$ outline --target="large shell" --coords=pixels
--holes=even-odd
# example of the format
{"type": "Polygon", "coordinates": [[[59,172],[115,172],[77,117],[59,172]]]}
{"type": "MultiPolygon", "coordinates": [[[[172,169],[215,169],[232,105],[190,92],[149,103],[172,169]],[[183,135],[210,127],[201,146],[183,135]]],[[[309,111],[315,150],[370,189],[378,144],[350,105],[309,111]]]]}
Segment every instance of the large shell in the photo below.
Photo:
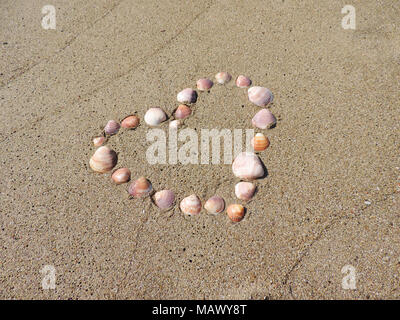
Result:
{"type": "Polygon", "coordinates": [[[234,222],[238,222],[242,220],[244,216],[245,210],[243,206],[239,204],[232,204],[228,206],[227,210],[227,214],[230,219],[234,222]]]}
{"type": "Polygon", "coordinates": [[[236,81],[236,83],[237,87],[242,88],[246,88],[250,86],[252,82],[251,81],[249,78],[243,75],[239,75],[236,81]]]}
{"type": "Polygon", "coordinates": [[[148,196],[152,193],[153,189],[151,184],[149,180],[148,181],[145,177],[141,177],[135,181],[131,183],[128,189],[129,194],[136,198],[143,198],[148,196]]]}
{"type": "Polygon", "coordinates": [[[224,84],[229,82],[231,79],[232,78],[230,74],[226,72],[220,72],[218,73],[217,73],[215,77],[217,82],[220,84],[224,84]]]}
{"type": "Polygon", "coordinates": [[[263,109],[256,113],[252,120],[253,127],[254,126],[260,129],[265,129],[273,127],[276,123],[276,119],[274,115],[267,109],[263,109]]]}
{"type": "Polygon", "coordinates": [[[154,203],[162,210],[168,210],[172,208],[174,206],[175,202],[175,195],[173,191],[169,190],[163,190],[156,192],[154,196],[154,203]]]}
{"type": "Polygon", "coordinates": [[[183,199],[180,204],[180,208],[182,212],[186,215],[196,215],[200,213],[201,209],[201,202],[199,198],[195,195],[193,194],[183,199]]]}
{"type": "Polygon", "coordinates": [[[195,103],[197,100],[197,92],[194,90],[190,88],[186,88],[177,94],[177,98],[178,102],[185,104],[185,103],[192,104],[190,103],[195,103]]]}
{"type": "Polygon", "coordinates": [[[264,174],[264,169],[262,165],[261,161],[258,156],[253,153],[247,152],[242,152],[236,157],[232,165],[232,169],[235,176],[241,179],[245,179],[252,180],[262,177],[264,174]]]}
{"type": "Polygon", "coordinates": [[[240,182],[235,185],[235,194],[238,199],[246,201],[250,200],[253,196],[255,192],[256,188],[256,187],[253,183],[249,182],[240,182]]]}
{"type": "Polygon", "coordinates": [[[112,170],[112,169],[117,163],[117,155],[115,151],[111,149],[106,146],[101,146],[96,150],[94,154],[91,158],[89,162],[90,167],[96,172],[103,173],[107,172],[112,170]]]}
{"type": "Polygon", "coordinates": [[[117,121],[113,120],[109,120],[106,125],[104,129],[105,134],[109,135],[113,135],[117,133],[118,132],[120,128],[120,124],[117,121]]]}
{"type": "Polygon", "coordinates": [[[261,133],[257,133],[253,138],[251,141],[251,145],[253,146],[254,151],[259,152],[265,150],[270,145],[270,141],[269,140],[265,135],[261,133]]]}
{"type": "Polygon", "coordinates": [[[225,206],[225,203],[223,199],[219,196],[214,196],[209,199],[206,202],[204,206],[208,213],[216,215],[216,214],[220,213],[224,210],[225,206]]]}
{"type": "Polygon", "coordinates": [[[190,115],[192,111],[191,110],[188,106],[182,104],[181,106],[180,104],[176,110],[174,115],[176,119],[184,119],[190,115]]]}
{"type": "Polygon", "coordinates": [[[125,183],[129,181],[131,176],[131,171],[127,168],[121,168],[116,170],[115,170],[111,176],[112,180],[117,184],[121,184],[125,183]]]}
{"type": "Polygon", "coordinates": [[[124,128],[129,129],[133,129],[139,126],[140,120],[138,116],[134,115],[129,115],[131,116],[128,116],[122,120],[121,125],[124,128]]]}
{"type": "Polygon", "coordinates": [[[155,107],[153,108],[149,108],[144,117],[145,122],[150,126],[157,126],[167,119],[166,113],[160,108],[159,107],[155,107]]]}
{"type": "Polygon", "coordinates": [[[262,107],[267,105],[273,101],[273,95],[271,91],[267,88],[258,86],[255,86],[248,89],[248,95],[249,101],[257,105],[258,106],[262,107]]]}
{"type": "Polygon", "coordinates": [[[197,81],[197,89],[201,91],[206,91],[210,90],[213,85],[213,82],[209,79],[206,78],[202,78],[197,81]]]}

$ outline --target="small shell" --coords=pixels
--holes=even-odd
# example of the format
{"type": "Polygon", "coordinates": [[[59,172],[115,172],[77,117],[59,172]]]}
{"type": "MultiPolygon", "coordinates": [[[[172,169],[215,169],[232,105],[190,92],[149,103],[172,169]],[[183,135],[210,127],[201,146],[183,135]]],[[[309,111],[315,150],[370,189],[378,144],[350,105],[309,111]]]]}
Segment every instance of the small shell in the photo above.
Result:
{"type": "Polygon", "coordinates": [[[257,133],[253,138],[251,141],[251,144],[254,150],[254,151],[259,152],[265,150],[270,144],[270,142],[268,138],[261,133],[257,133]]]}
{"type": "Polygon", "coordinates": [[[127,168],[121,168],[114,171],[111,177],[113,181],[117,184],[121,184],[125,183],[129,181],[131,176],[131,171],[127,168]]]}
{"type": "Polygon", "coordinates": [[[274,115],[267,109],[263,109],[258,112],[255,115],[252,120],[252,125],[260,129],[265,129],[273,127],[276,123],[276,119],[274,115]]]}
{"type": "Polygon", "coordinates": [[[180,104],[176,110],[174,115],[176,119],[184,119],[190,115],[192,111],[191,110],[188,106],[182,104],[181,106],[180,104]]]}
{"type": "Polygon", "coordinates": [[[229,82],[231,79],[232,78],[230,74],[226,72],[220,72],[218,73],[217,73],[215,77],[217,82],[220,84],[224,84],[229,82]]]}
{"type": "Polygon", "coordinates": [[[118,132],[120,128],[120,124],[116,121],[114,120],[109,120],[104,129],[105,134],[109,135],[113,135],[117,133],[118,132]]]}
{"type": "Polygon", "coordinates": [[[106,140],[104,136],[100,136],[93,138],[93,145],[97,147],[101,146],[105,141],[106,140]]]}
{"type": "Polygon", "coordinates": [[[213,85],[213,82],[209,79],[206,78],[202,78],[197,81],[197,89],[201,91],[206,91],[210,90],[213,85]]]}
{"type": "Polygon", "coordinates": [[[245,210],[243,206],[239,204],[232,204],[228,206],[227,210],[227,214],[230,219],[234,222],[238,222],[242,220],[244,216],[245,210]]]}
{"type": "Polygon", "coordinates": [[[178,102],[183,103],[189,103],[187,104],[195,103],[197,100],[197,92],[194,90],[190,88],[186,88],[177,94],[177,98],[178,102]]]}
{"type": "Polygon", "coordinates": [[[89,162],[90,166],[95,172],[104,173],[112,170],[112,169],[117,163],[117,155],[115,151],[110,149],[106,146],[101,146],[96,150],[94,154],[91,158],[89,162]]]}
{"type": "Polygon", "coordinates": [[[199,198],[195,195],[193,194],[183,199],[180,204],[180,208],[182,212],[186,215],[196,215],[200,213],[201,209],[201,202],[199,198]]]}
{"type": "Polygon", "coordinates": [[[255,192],[256,188],[256,187],[253,183],[249,182],[240,182],[235,185],[235,194],[238,199],[246,201],[250,200],[253,196],[255,192]]]}
{"type": "Polygon", "coordinates": [[[140,178],[130,184],[128,191],[129,194],[136,198],[143,198],[148,196],[152,193],[153,189],[151,184],[150,181],[143,177],[140,177],[140,178]]]}
{"type": "Polygon", "coordinates": [[[175,201],[175,195],[173,191],[169,190],[163,190],[156,192],[154,196],[154,203],[162,210],[167,210],[171,209],[174,205],[175,201]]]}
{"type": "Polygon", "coordinates": [[[145,122],[150,126],[157,126],[161,123],[167,119],[166,113],[160,108],[157,107],[153,108],[149,108],[144,117],[145,122]]]}
{"type": "Polygon", "coordinates": [[[174,120],[170,122],[169,127],[171,129],[176,129],[174,130],[178,129],[181,125],[181,121],[179,120],[174,120]]]}
{"type": "Polygon", "coordinates": [[[261,161],[258,156],[253,153],[247,152],[242,152],[237,156],[233,162],[232,167],[233,172],[235,176],[241,179],[245,179],[252,180],[262,177],[264,174],[264,169],[262,165],[261,161]]]}
{"type": "Polygon", "coordinates": [[[271,91],[267,88],[263,87],[255,86],[248,89],[248,95],[249,101],[257,105],[258,106],[262,107],[267,105],[273,101],[273,95],[271,91]]]}
{"type": "Polygon", "coordinates": [[[214,196],[209,199],[206,202],[204,206],[204,207],[208,212],[208,213],[216,215],[216,214],[220,213],[224,210],[225,206],[225,202],[224,202],[223,198],[222,198],[218,196],[214,196]]]}
{"type": "Polygon", "coordinates": [[[251,81],[248,77],[241,75],[239,75],[236,81],[236,83],[237,87],[241,88],[245,88],[250,86],[252,82],[251,81]]]}
{"type": "Polygon", "coordinates": [[[133,129],[139,126],[140,121],[139,117],[138,117],[134,115],[129,115],[131,116],[128,116],[122,120],[121,125],[124,128],[129,129],[133,129]]]}

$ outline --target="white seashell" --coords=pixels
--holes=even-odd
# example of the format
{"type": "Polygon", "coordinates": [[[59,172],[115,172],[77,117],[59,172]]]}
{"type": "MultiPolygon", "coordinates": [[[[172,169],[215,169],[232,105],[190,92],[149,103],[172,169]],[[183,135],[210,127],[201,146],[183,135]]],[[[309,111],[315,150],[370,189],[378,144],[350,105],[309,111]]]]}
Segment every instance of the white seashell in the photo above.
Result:
{"type": "Polygon", "coordinates": [[[160,108],[156,107],[154,108],[150,108],[146,113],[144,117],[145,122],[150,126],[157,126],[161,123],[167,119],[166,113],[160,108]]]}
{"type": "Polygon", "coordinates": [[[106,146],[101,146],[96,150],[94,154],[91,158],[89,162],[90,166],[95,172],[104,173],[112,170],[112,169],[117,163],[117,155],[115,151],[110,149],[106,146]]]}
{"type": "Polygon", "coordinates": [[[273,101],[273,95],[271,91],[267,88],[263,87],[255,86],[248,89],[248,95],[249,101],[257,105],[258,106],[262,107],[267,105],[273,101]]]}
{"type": "Polygon", "coordinates": [[[201,202],[199,198],[195,195],[193,194],[183,199],[180,204],[180,208],[182,212],[186,215],[196,215],[200,213],[201,209],[201,202]]]}
{"type": "Polygon", "coordinates": [[[218,73],[217,73],[215,77],[217,82],[220,84],[224,84],[229,82],[231,79],[232,78],[230,74],[226,72],[220,72],[218,73]]]}
{"type": "Polygon", "coordinates": [[[177,98],[178,102],[183,103],[189,103],[187,104],[195,103],[197,100],[197,92],[194,90],[190,88],[186,88],[177,94],[177,98]]]}
{"type": "Polygon", "coordinates": [[[170,122],[169,127],[170,129],[174,129],[175,130],[179,128],[182,124],[180,120],[174,120],[170,122]]]}
{"type": "Polygon", "coordinates": [[[204,206],[204,207],[208,212],[208,213],[216,215],[216,214],[220,213],[224,210],[225,206],[225,202],[224,202],[223,198],[222,198],[218,196],[214,196],[209,199],[206,202],[204,206]]]}
{"type": "Polygon", "coordinates": [[[264,169],[262,165],[261,161],[258,156],[253,153],[247,152],[241,152],[235,159],[232,165],[232,169],[235,176],[241,179],[245,179],[252,180],[262,177],[264,174],[264,169]]]}
{"type": "Polygon", "coordinates": [[[111,177],[113,181],[117,184],[122,184],[127,182],[130,180],[131,174],[130,170],[127,168],[121,168],[114,171],[111,177]]]}
{"type": "Polygon", "coordinates": [[[104,129],[105,134],[109,135],[113,135],[117,133],[118,132],[120,128],[120,124],[116,121],[114,120],[109,120],[104,129]]]}
{"type": "Polygon", "coordinates": [[[251,81],[248,77],[241,75],[239,75],[236,81],[236,83],[237,87],[241,88],[245,88],[250,86],[252,82],[251,81]]]}
{"type": "Polygon", "coordinates": [[[128,191],[129,194],[136,198],[143,198],[148,196],[152,193],[153,189],[151,184],[150,181],[143,177],[140,177],[140,178],[130,184],[128,191]]]}
{"type": "Polygon", "coordinates": [[[154,203],[162,210],[168,210],[172,208],[174,206],[175,202],[175,195],[173,191],[169,190],[163,190],[156,192],[154,196],[154,203]]]}
{"type": "Polygon", "coordinates": [[[274,115],[267,109],[263,109],[256,113],[252,120],[253,127],[254,126],[260,129],[265,129],[270,128],[276,124],[276,119],[274,115]]]}
{"type": "Polygon", "coordinates": [[[105,141],[106,140],[104,136],[100,136],[93,138],[93,145],[97,147],[101,146],[105,141]]]}
{"type": "Polygon", "coordinates": [[[238,199],[246,201],[250,200],[253,196],[255,192],[256,188],[256,187],[253,183],[249,182],[240,182],[235,185],[235,194],[238,199]]]}
{"type": "Polygon", "coordinates": [[[206,78],[202,78],[197,81],[197,89],[201,91],[206,91],[210,90],[213,85],[213,82],[209,79],[206,78]]]}

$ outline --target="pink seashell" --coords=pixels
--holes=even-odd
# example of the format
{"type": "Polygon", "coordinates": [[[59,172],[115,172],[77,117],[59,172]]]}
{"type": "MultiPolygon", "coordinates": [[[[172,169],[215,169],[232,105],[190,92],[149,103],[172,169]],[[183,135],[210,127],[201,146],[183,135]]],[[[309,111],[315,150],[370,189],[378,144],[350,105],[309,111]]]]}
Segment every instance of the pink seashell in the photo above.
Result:
{"type": "Polygon", "coordinates": [[[101,146],[105,141],[106,140],[104,136],[101,136],[93,138],[93,145],[97,147],[101,146]]]}
{"type": "Polygon", "coordinates": [[[273,101],[273,95],[271,91],[269,89],[264,87],[255,86],[248,89],[248,95],[249,101],[250,101],[258,106],[262,107],[267,105],[273,101]]]}
{"type": "Polygon", "coordinates": [[[253,127],[254,126],[261,129],[265,129],[270,128],[276,124],[276,119],[274,115],[267,109],[263,109],[256,113],[252,120],[253,127]]]}
{"type": "Polygon", "coordinates": [[[197,100],[197,92],[194,90],[190,88],[186,88],[177,94],[177,98],[178,102],[183,103],[189,103],[187,104],[195,103],[197,100]]]}
{"type": "Polygon", "coordinates": [[[208,91],[213,86],[213,82],[210,79],[204,78],[197,80],[197,89],[201,91],[208,91]]]}
{"type": "Polygon", "coordinates": [[[129,194],[136,198],[143,198],[148,196],[152,193],[153,189],[151,184],[150,181],[143,177],[140,177],[140,178],[130,184],[128,191],[129,194]]]}
{"type": "Polygon", "coordinates": [[[239,75],[236,81],[236,83],[237,87],[241,88],[245,88],[250,86],[252,82],[251,81],[248,77],[241,75],[239,75]]]}
{"type": "Polygon", "coordinates": [[[255,192],[256,188],[256,187],[253,183],[249,182],[239,182],[235,187],[235,194],[238,199],[246,201],[250,200],[253,196],[255,192]]]}
{"type": "Polygon", "coordinates": [[[217,73],[215,77],[217,82],[220,84],[224,84],[229,82],[231,79],[232,78],[230,74],[226,72],[220,72],[218,73],[217,73]]]}
{"type": "Polygon", "coordinates": [[[150,126],[157,126],[167,119],[167,115],[166,114],[161,108],[156,107],[154,108],[149,108],[144,117],[145,122],[150,126]]]}
{"type": "Polygon", "coordinates": [[[120,128],[120,124],[116,121],[114,120],[109,120],[104,129],[105,134],[109,135],[113,135],[117,133],[118,132],[120,128]]]}
{"type": "Polygon", "coordinates": [[[201,209],[201,202],[199,198],[195,195],[193,194],[183,199],[180,204],[180,208],[182,212],[186,215],[196,215],[200,213],[201,209]]]}
{"type": "Polygon", "coordinates": [[[114,171],[111,177],[113,181],[117,184],[122,184],[127,182],[130,180],[131,174],[130,170],[127,168],[121,168],[114,171]]]}
{"type": "Polygon", "coordinates": [[[170,129],[174,129],[174,130],[178,129],[181,125],[181,121],[179,120],[174,120],[170,122],[169,127],[170,129]]]}
{"type": "Polygon", "coordinates": [[[96,150],[94,154],[91,158],[89,162],[91,169],[95,171],[95,172],[104,173],[112,170],[112,169],[117,163],[117,155],[115,151],[111,149],[106,146],[101,146],[96,150]]]}
{"type": "Polygon", "coordinates": [[[181,104],[183,105],[179,105],[175,112],[175,118],[178,119],[184,119],[190,115],[192,111],[191,110],[188,106],[181,104]]]}
{"type": "Polygon", "coordinates": [[[162,210],[168,210],[172,208],[174,206],[175,202],[175,195],[173,191],[169,190],[163,190],[156,192],[154,196],[154,203],[162,210]]]}
{"type": "Polygon", "coordinates": [[[204,207],[210,214],[214,214],[215,215],[223,211],[225,207],[225,204],[224,199],[218,196],[214,196],[209,199],[206,202],[204,206],[204,207]]]}
{"type": "Polygon", "coordinates": [[[264,174],[264,169],[262,165],[261,161],[258,156],[253,153],[247,152],[241,152],[235,159],[232,165],[232,169],[235,176],[241,179],[245,179],[252,180],[262,177],[264,174]]]}
{"type": "Polygon", "coordinates": [[[139,126],[140,121],[139,117],[138,117],[134,115],[129,115],[131,116],[128,116],[122,120],[121,125],[124,128],[129,129],[133,129],[139,126]]]}

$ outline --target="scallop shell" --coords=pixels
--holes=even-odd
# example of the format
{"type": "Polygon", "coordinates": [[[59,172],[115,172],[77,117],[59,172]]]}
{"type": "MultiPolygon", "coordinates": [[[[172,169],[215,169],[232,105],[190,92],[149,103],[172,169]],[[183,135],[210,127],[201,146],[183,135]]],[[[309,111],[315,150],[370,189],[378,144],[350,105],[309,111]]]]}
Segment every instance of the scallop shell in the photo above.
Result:
{"type": "Polygon", "coordinates": [[[169,190],[163,190],[156,192],[154,196],[154,203],[162,210],[168,210],[172,208],[174,206],[175,202],[175,195],[173,191],[169,190]]]}
{"type": "Polygon", "coordinates": [[[215,77],[217,82],[220,84],[224,84],[229,82],[231,79],[232,78],[230,74],[226,72],[220,72],[218,73],[217,73],[215,77]]]}
{"type": "Polygon", "coordinates": [[[90,167],[96,172],[103,173],[107,172],[112,170],[112,169],[117,163],[117,155],[115,151],[111,149],[106,146],[101,146],[96,150],[94,154],[91,158],[89,162],[90,167]]]}
{"type": "Polygon", "coordinates": [[[197,100],[197,92],[194,90],[190,88],[186,88],[177,94],[177,98],[178,102],[183,103],[189,103],[187,104],[195,103],[197,100]]]}
{"type": "Polygon", "coordinates": [[[256,187],[253,183],[249,182],[240,182],[235,185],[235,194],[238,199],[246,201],[250,200],[253,196],[255,192],[256,188],[256,187]]]}
{"type": "Polygon", "coordinates": [[[227,214],[230,219],[234,222],[238,222],[242,220],[244,216],[245,210],[243,206],[239,204],[232,204],[228,206],[227,210],[227,214]]]}
{"type": "Polygon", "coordinates": [[[197,89],[201,91],[206,91],[210,90],[213,85],[213,82],[209,79],[206,78],[202,78],[197,81],[197,89]]]}
{"type": "Polygon", "coordinates": [[[258,112],[255,115],[252,120],[252,125],[260,129],[265,129],[273,127],[276,123],[276,119],[274,115],[267,109],[263,109],[258,112]]]}
{"type": "Polygon", "coordinates": [[[232,167],[233,172],[235,176],[241,179],[245,179],[252,180],[262,177],[264,174],[264,169],[262,165],[261,161],[258,156],[253,153],[247,152],[242,152],[237,156],[233,162],[232,167]]]}
{"type": "Polygon", "coordinates": [[[152,108],[149,108],[144,117],[145,122],[150,126],[157,126],[167,119],[166,113],[160,108],[156,107],[152,108]]]}
{"type": "Polygon", "coordinates": [[[184,119],[190,115],[192,111],[188,106],[182,104],[181,106],[180,104],[176,110],[174,115],[176,119],[184,119]]]}
{"type": "Polygon", "coordinates": [[[250,86],[252,82],[251,81],[248,77],[241,75],[240,74],[236,80],[236,83],[237,87],[241,88],[245,88],[250,86]]]}
{"type": "Polygon", "coordinates": [[[263,87],[255,86],[248,89],[248,95],[249,101],[253,103],[258,106],[262,107],[267,105],[273,101],[273,95],[271,91],[267,88],[263,87]]]}
{"type": "Polygon", "coordinates": [[[193,194],[183,199],[180,204],[180,208],[182,212],[186,215],[196,215],[200,213],[201,209],[201,202],[199,198],[195,195],[193,194]]]}
{"type": "Polygon", "coordinates": [[[109,120],[106,125],[104,129],[105,134],[109,135],[113,135],[117,133],[118,132],[120,128],[120,124],[117,121],[113,120],[109,120]]]}
{"type": "Polygon", "coordinates": [[[169,127],[171,129],[175,129],[175,130],[179,128],[181,125],[182,124],[180,120],[174,120],[170,122],[169,127]]]}
{"type": "Polygon", "coordinates": [[[116,170],[115,170],[111,176],[112,179],[117,185],[125,183],[129,181],[131,176],[131,171],[127,168],[121,168],[116,170]]]}
{"type": "Polygon", "coordinates": [[[223,198],[222,198],[218,196],[214,196],[209,199],[206,202],[204,206],[208,213],[216,215],[216,214],[220,213],[224,210],[225,206],[225,202],[224,202],[223,198]]]}
{"type": "Polygon", "coordinates": [[[121,127],[125,128],[126,129],[133,129],[139,126],[140,120],[136,115],[130,115],[123,119],[121,123],[121,127]]]}
{"type": "Polygon", "coordinates": [[[149,180],[148,180],[144,177],[140,177],[140,178],[130,184],[128,191],[130,195],[136,198],[143,198],[148,196],[152,193],[153,189],[151,184],[149,180]]]}
{"type": "Polygon", "coordinates": [[[104,136],[99,136],[94,138],[93,139],[93,145],[97,147],[102,146],[106,139],[104,136]]]}
{"type": "Polygon", "coordinates": [[[253,138],[251,141],[251,145],[253,146],[254,151],[259,152],[265,150],[270,145],[270,141],[269,140],[265,135],[261,133],[257,133],[253,138]]]}

